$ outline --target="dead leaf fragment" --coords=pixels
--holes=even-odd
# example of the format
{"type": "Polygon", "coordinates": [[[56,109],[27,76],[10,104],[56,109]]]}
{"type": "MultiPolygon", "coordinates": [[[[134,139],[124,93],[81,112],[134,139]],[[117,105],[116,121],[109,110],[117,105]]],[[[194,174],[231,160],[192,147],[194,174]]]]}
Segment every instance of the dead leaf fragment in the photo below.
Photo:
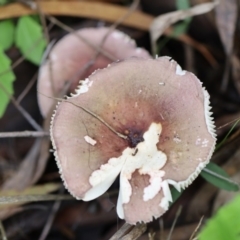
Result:
{"type": "Polygon", "coordinates": [[[164,14],[159,16],[154,19],[150,27],[150,31],[152,46],[153,53],[156,54],[156,42],[157,40],[169,26],[178,21],[190,17],[206,13],[210,11],[215,7],[217,3],[213,2],[214,3],[206,3],[200,4],[186,10],[180,10],[164,14]]]}
{"type": "Polygon", "coordinates": [[[217,26],[224,49],[227,56],[223,77],[221,89],[223,91],[225,91],[227,86],[230,69],[231,55],[232,55],[233,47],[233,42],[236,25],[238,8],[237,4],[237,0],[220,0],[218,5],[215,10],[216,16],[216,20],[217,26]]]}
{"type": "Polygon", "coordinates": [[[216,21],[218,29],[226,54],[229,55],[232,53],[233,44],[233,40],[236,26],[237,14],[238,8],[237,4],[237,0],[220,0],[218,5],[217,5],[215,9],[216,17],[216,21]]]}

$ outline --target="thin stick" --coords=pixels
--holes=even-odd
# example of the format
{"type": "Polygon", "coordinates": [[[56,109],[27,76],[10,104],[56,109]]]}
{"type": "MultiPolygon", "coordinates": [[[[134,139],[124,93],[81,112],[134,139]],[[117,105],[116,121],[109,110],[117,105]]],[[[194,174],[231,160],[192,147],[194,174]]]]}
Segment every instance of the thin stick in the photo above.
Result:
{"type": "Polygon", "coordinates": [[[173,223],[168,236],[166,240],[170,240],[172,236],[173,231],[174,229],[179,216],[180,216],[182,210],[182,206],[181,205],[178,209],[173,223]]]}
{"type": "Polygon", "coordinates": [[[0,227],[1,239],[3,240],[7,240],[7,238],[5,230],[3,226],[2,221],[0,221],[0,227]]]}
{"type": "Polygon", "coordinates": [[[125,14],[114,23],[111,25],[107,33],[106,33],[98,47],[98,50],[96,50],[94,57],[80,69],[76,75],[79,76],[86,72],[95,62],[97,58],[98,58],[101,53],[99,50],[102,50],[103,45],[107,38],[117,27],[118,26],[124,22],[124,20],[130,16],[132,12],[136,10],[138,5],[139,5],[139,0],[134,0],[134,1],[130,7],[126,14],[125,14]]]}
{"type": "Polygon", "coordinates": [[[221,142],[216,146],[215,151],[217,151],[225,142],[228,138],[231,133],[234,129],[236,125],[240,122],[240,119],[238,119],[233,125],[227,134],[221,142]]]}
{"type": "Polygon", "coordinates": [[[160,240],[164,240],[164,222],[162,218],[161,217],[159,221],[160,229],[160,237],[159,235],[160,239],[160,240]]]}
{"type": "Polygon", "coordinates": [[[110,239],[108,240],[117,240],[122,239],[123,236],[127,233],[131,231],[131,230],[135,227],[127,223],[125,223],[110,239]]]}
{"type": "Polygon", "coordinates": [[[48,29],[47,27],[45,15],[42,10],[39,3],[39,0],[36,0],[36,8],[38,13],[40,17],[41,24],[43,28],[44,35],[47,42],[48,45],[49,43],[49,38],[50,40],[49,36],[48,29]]]}
{"type": "Polygon", "coordinates": [[[194,231],[190,237],[190,239],[188,240],[193,240],[194,237],[201,225],[203,220],[204,216],[202,216],[197,226],[194,231]]]}
{"type": "MultiPolygon", "coordinates": [[[[4,75],[10,71],[12,71],[14,69],[26,59],[24,56],[22,56],[14,62],[11,67],[0,73],[0,77],[4,75]]],[[[41,37],[40,37],[33,42],[33,43],[28,49],[25,55],[27,55],[31,53],[40,42],[40,41],[44,39],[42,35],[41,37]]]]}
{"type": "Polygon", "coordinates": [[[124,22],[124,20],[128,18],[137,8],[139,4],[140,0],[134,0],[132,4],[129,8],[127,12],[120,18],[110,26],[110,28],[108,32],[104,37],[102,40],[101,45],[100,43],[100,48],[101,50],[102,46],[104,43],[106,39],[112,31],[118,27],[118,26],[124,22]]]}
{"type": "Polygon", "coordinates": [[[38,131],[21,131],[17,132],[0,132],[0,138],[7,138],[24,137],[44,137],[49,136],[49,133],[48,132],[38,131]]]}
{"type": "MultiPolygon", "coordinates": [[[[57,212],[61,204],[61,201],[57,200],[53,205],[50,213],[46,223],[39,238],[39,240],[45,240],[50,230],[54,220],[57,212]]],[[[63,194],[64,190],[63,186],[60,190],[60,194],[63,194]]]]}
{"type": "Polygon", "coordinates": [[[72,196],[68,195],[47,194],[42,195],[38,194],[33,194],[35,195],[27,195],[9,196],[4,196],[0,197],[0,206],[4,205],[19,204],[30,202],[50,201],[59,200],[72,200],[74,199],[72,196]]]}
{"type": "Polygon", "coordinates": [[[71,104],[79,108],[88,113],[98,120],[102,123],[107,127],[114,133],[119,137],[125,139],[127,139],[127,136],[122,134],[118,132],[111,126],[100,117],[94,113],[90,110],[89,110],[84,107],[74,103],[65,99],[58,98],[54,98],[47,96],[44,94],[39,92],[39,93],[48,98],[60,101],[61,102],[66,102],[71,104]]]}
{"type": "MultiPolygon", "coordinates": [[[[12,65],[11,67],[0,73],[0,77],[4,75],[13,70],[25,60],[26,59],[23,55],[15,61],[12,65]]],[[[40,41],[44,39],[44,37],[42,36],[40,37],[34,41],[32,45],[29,47],[26,53],[26,55],[30,54],[34,49],[40,42],[40,41]]],[[[54,26],[53,24],[49,24],[48,30],[50,31],[53,26],[54,26]]]]}
{"type": "Polygon", "coordinates": [[[35,73],[31,79],[28,83],[24,90],[22,92],[18,97],[16,100],[16,101],[19,105],[20,103],[27,94],[32,87],[34,83],[35,83],[37,79],[38,73],[35,73]]]}
{"type": "Polygon", "coordinates": [[[146,230],[147,229],[147,225],[143,223],[144,224],[138,224],[135,226],[134,227],[131,231],[121,238],[123,240],[135,240],[139,238],[146,230]]]}
{"type": "Polygon", "coordinates": [[[223,125],[222,125],[216,129],[218,130],[227,126],[233,123],[234,122],[239,121],[240,119],[240,117],[236,118],[233,120],[223,125]]]}
{"type": "Polygon", "coordinates": [[[107,52],[95,45],[91,43],[86,39],[83,37],[73,29],[55,18],[55,17],[48,15],[45,16],[49,19],[49,20],[55,24],[68,32],[72,33],[83,42],[87,45],[91,47],[95,50],[100,52],[103,55],[109,59],[113,61],[116,61],[117,59],[113,57],[110,53],[107,52]]]}
{"type": "Polygon", "coordinates": [[[41,127],[31,116],[21,105],[19,105],[15,98],[11,95],[1,82],[0,83],[0,87],[9,98],[13,104],[23,116],[32,126],[34,128],[39,131],[42,131],[42,128],[41,127]]]}

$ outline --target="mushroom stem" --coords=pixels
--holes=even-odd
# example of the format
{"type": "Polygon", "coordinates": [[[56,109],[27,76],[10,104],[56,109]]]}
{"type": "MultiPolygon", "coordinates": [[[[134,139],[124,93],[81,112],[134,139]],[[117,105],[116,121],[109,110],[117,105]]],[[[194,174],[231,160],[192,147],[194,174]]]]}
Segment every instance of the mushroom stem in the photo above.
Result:
{"type": "Polygon", "coordinates": [[[110,125],[104,120],[100,117],[90,110],[84,107],[74,103],[65,99],[57,98],[48,96],[40,92],[38,92],[42,95],[46,97],[51,99],[69,103],[75,106],[80,108],[91,115],[97,119],[107,127],[114,133],[119,137],[127,140],[128,138],[129,137],[125,135],[118,132],[110,125]]]}

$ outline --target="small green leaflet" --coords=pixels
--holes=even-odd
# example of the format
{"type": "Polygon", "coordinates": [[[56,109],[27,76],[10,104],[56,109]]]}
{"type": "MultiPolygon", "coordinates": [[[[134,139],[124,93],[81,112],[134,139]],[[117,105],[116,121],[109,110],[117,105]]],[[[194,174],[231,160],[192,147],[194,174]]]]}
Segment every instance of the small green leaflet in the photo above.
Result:
{"type": "Polygon", "coordinates": [[[181,196],[182,192],[181,190],[180,192],[174,187],[173,187],[169,190],[171,190],[172,200],[173,198],[172,204],[181,196]]]}
{"type": "Polygon", "coordinates": [[[219,209],[215,216],[212,217],[207,223],[198,236],[198,239],[201,240],[239,240],[240,238],[240,195],[238,195],[234,200],[219,209]]]}
{"type": "Polygon", "coordinates": [[[221,168],[215,164],[211,162],[205,167],[201,173],[201,176],[207,181],[219,188],[230,191],[237,191],[239,190],[239,186],[229,178],[228,174],[221,168]]]}
{"type": "Polygon", "coordinates": [[[189,0],[176,0],[176,7],[178,10],[182,10],[187,9],[191,7],[190,4],[189,0]]]}
{"type": "Polygon", "coordinates": [[[29,16],[22,16],[18,21],[16,32],[16,44],[19,49],[26,59],[37,65],[40,65],[43,53],[46,46],[46,41],[44,37],[41,25],[34,20],[34,19],[29,16]]]}
{"type": "Polygon", "coordinates": [[[9,0],[0,0],[0,6],[6,4],[8,1],[9,0]]]}
{"type": "Polygon", "coordinates": [[[0,84],[1,82],[0,91],[0,117],[2,117],[8,104],[10,99],[9,98],[8,96],[2,88],[2,85],[4,88],[10,95],[13,94],[13,81],[15,80],[15,76],[11,69],[11,61],[5,54],[3,50],[0,45],[0,84]]]}
{"type": "Polygon", "coordinates": [[[14,24],[12,20],[5,20],[0,22],[0,44],[4,51],[5,50],[9,49],[13,44],[14,40],[15,27],[14,24]]]}
{"type": "MultiPolygon", "coordinates": [[[[175,24],[173,33],[173,37],[176,37],[182,34],[187,32],[189,25],[192,19],[193,18],[187,18],[182,21],[182,22],[175,24]]],[[[190,8],[190,4],[189,0],[176,0],[176,8],[179,10],[185,10],[189,8],[190,8]]]]}

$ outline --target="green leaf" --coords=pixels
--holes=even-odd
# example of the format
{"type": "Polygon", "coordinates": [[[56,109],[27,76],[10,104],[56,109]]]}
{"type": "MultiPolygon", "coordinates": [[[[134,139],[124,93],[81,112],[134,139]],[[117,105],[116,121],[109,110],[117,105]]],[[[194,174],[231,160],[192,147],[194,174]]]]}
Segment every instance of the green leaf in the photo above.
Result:
{"type": "Polygon", "coordinates": [[[190,4],[189,0],[176,0],[176,7],[178,10],[182,10],[190,8],[190,4]]]}
{"type": "Polygon", "coordinates": [[[172,203],[173,203],[181,196],[182,192],[181,190],[180,192],[174,187],[173,187],[169,190],[171,190],[172,199],[173,199],[172,203]]]}
{"type": "Polygon", "coordinates": [[[0,45],[0,84],[1,82],[0,91],[0,117],[2,117],[10,100],[9,97],[3,89],[2,86],[9,94],[13,94],[13,81],[15,80],[15,76],[11,69],[11,61],[5,54],[3,50],[0,45]]]}
{"type": "Polygon", "coordinates": [[[4,5],[9,1],[7,0],[0,0],[0,6],[3,5],[4,5]]]}
{"type": "Polygon", "coordinates": [[[22,16],[18,21],[16,33],[16,44],[26,59],[37,65],[39,65],[41,62],[42,57],[44,50],[46,46],[46,41],[44,37],[41,25],[39,24],[29,16],[22,16]]]}
{"type": "Polygon", "coordinates": [[[5,20],[0,22],[0,44],[3,49],[4,50],[5,50],[9,49],[12,45],[14,41],[14,36],[15,28],[14,24],[12,20],[5,20]]]}
{"type": "Polygon", "coordinates": [[[198,236],[199,240],[232,240],[239,240],[240,238],[240,195],[238,195],[235,199],[226,205],[219,209],[215,216],[210,219],[202,230],[198,236]]]}
{"type": "Polygon", "coordinates": [[[201,176],[207,181],[219,188],[230,191],[237,191],[239,190],[239,186],[229,178],[228,174],[221,168],[215,164],[213,163],[209,163],[203,170],[201,173],[201,176]]]}
{"type": "Polygon", "coordinates": [[[192,19],[190,18],[188,18],[179,23],[175,24],[174,28],[173,26],[174,29],[172,34],[173,36],[171,37],[176,37],[182,34],[186,33],[189,27],[189,25],[192,19]]]}
{"type": "MultiPolygon", "coordinates": [[[[189,27],[189,25],[191,22],[192,18],[187,18],[185,19],[179,23],[175,24],[173,33],[173,37],[176,37],[182,34],[186,33],[189,27]]],[[[190,4],[189,0],[176,0],[176,8],[179,10],[185,10],[190,8],[190,4]]]]}

